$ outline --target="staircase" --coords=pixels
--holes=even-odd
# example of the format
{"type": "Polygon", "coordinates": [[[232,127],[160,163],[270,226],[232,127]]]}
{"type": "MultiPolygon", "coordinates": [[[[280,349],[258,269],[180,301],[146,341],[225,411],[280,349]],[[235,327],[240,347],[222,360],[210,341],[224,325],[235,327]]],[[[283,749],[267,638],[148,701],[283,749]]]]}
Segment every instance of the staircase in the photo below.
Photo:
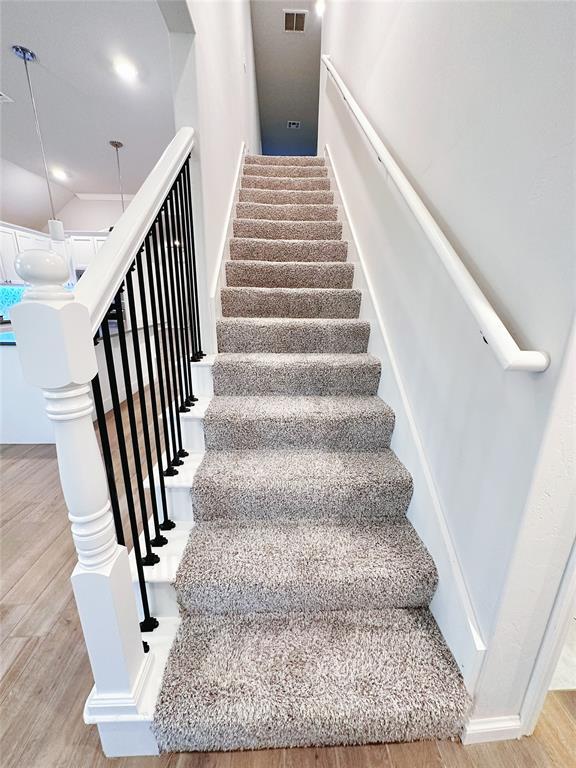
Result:
{"type": "Polygon", "coordinates": [[[367,352],[370,327],[359,318],[361,295],[353,286],[354,268],[349,262],[327,169],[321,157],[246,157],[221,301],[223,316],[217,327],[219,352],[214,367],[214,395],[204,421],[206,454],[195,475],[192,490],[195,523],[176,575],[175,585],[182,621],[166,666],[152,726],[161,751],[204,751],[455,738],[460,732],[469,701],[459,672],[428,609],[438,580],[434,563],[405,515],[412,495],[412,477],[389,448],[395,414],[377,395],[381,364],[367,352]]]}

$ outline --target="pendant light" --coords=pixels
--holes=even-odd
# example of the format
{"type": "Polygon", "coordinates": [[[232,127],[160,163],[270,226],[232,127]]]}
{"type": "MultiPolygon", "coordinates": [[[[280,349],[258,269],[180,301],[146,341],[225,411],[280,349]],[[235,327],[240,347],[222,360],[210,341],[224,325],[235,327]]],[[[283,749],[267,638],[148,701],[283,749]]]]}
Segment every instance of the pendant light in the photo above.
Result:
{"type": "Polygon", "coordinates": [[[55,208],[50,185],[47,162],[34,93],[29,68],[29,63],[37,61],[37,57],[34,52],[22,45],[13,45],[12,50],[15,55],[23,61],[25,70],[28,87],[33,110],[36,130],[40,146],[52,218],[48,222],[50,235],[53,240],[64,241],[64,231],[62,222],[56,219],[55,208]]]}
{"type": "Polygon", "coordinates": [[[123,143],[117,140],[110,140],[109,143],[114,149],[116,154],[116,159],[118,179],[122,209],[122,213],[125,211],[125,207],[123,191],[121,171],[119,151],[124,146],[123,143]]]}

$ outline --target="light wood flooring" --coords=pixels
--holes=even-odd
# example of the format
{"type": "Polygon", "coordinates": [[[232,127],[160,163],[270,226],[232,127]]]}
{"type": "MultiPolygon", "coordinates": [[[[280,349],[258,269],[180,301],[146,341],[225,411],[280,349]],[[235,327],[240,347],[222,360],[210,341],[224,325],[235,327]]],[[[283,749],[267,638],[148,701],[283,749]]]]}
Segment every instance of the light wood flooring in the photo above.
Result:
{"type": "Polygon", "coordinates": [[[232,753],[193,754],[108,760],[102,755],[96,727],[83,725],[82,714],[84,702],[93,682],[68,579],[76,560],[65,507],[59,484],[54,446],[4,446],[0,452],[0,623],[0,764],[1,768],[248,768],[430,768],[576,768],[576,692],[550,692],[534,736],[517,741],[467,747],[446,741],[347,748],[306,749],[232,753]]]}

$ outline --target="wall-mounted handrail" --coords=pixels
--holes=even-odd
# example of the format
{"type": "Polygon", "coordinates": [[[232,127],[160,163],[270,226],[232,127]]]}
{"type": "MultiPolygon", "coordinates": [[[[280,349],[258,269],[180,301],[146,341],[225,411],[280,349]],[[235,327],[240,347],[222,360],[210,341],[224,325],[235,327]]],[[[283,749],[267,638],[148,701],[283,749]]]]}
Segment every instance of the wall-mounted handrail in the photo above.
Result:
{"type": "Polygon", "coordinates": [[[78,284],[75,292],[76,300],[88,307],[93,333],[97,332],[122,283],[129,268],[142,247],[144,240],[184,163],[194,146],[194,130],[189,127],[182,127],[167,147],[100,249],[97,258],[89,265],[78,284]]]}
{"type": "Polygon", "coordinates": [[[479,325],[482,335],[505,370],[518,370],[536,372],[546,371],[550,363],[550,357],[543,351],[521,350],[471,275],[424,203],[412,186],[356,101],[335,68],[329,55],[322,55],[322,61],[370,144],[375,151],[378,159],[384,166],[437,253],[465,302],[479,325]]]}

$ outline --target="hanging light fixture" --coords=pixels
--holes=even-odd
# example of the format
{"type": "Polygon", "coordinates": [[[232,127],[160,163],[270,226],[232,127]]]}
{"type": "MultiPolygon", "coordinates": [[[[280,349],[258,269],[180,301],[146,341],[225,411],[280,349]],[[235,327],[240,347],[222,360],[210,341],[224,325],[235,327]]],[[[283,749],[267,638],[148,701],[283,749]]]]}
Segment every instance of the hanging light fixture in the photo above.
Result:
{"type": "Polygon", "coordinates": [[[48,169],[35,98],[28,64],[37,60],[36,54],[29,49],[21,45],[13,45],[12,50],[15,55],[23,61],[33,110],[36,130],[40,146],[50,205],[50,209],[52,218],[48,221],[50,235],[53,240],[64,241],[64,232],[62,223],[56,219],[55,208],[50,185],[48,169]]]}
{"type": "Polygon", "coordinates": [[[109,143],[114,149],[116,153],[116,159],[118,179],[120,194],[122,208],[122,212],[125,212],[125,207],[123,191],[121,171],[119,152],[120,149],[124,146],[123,143],[117,140],[110,140],[109,143]]]}

